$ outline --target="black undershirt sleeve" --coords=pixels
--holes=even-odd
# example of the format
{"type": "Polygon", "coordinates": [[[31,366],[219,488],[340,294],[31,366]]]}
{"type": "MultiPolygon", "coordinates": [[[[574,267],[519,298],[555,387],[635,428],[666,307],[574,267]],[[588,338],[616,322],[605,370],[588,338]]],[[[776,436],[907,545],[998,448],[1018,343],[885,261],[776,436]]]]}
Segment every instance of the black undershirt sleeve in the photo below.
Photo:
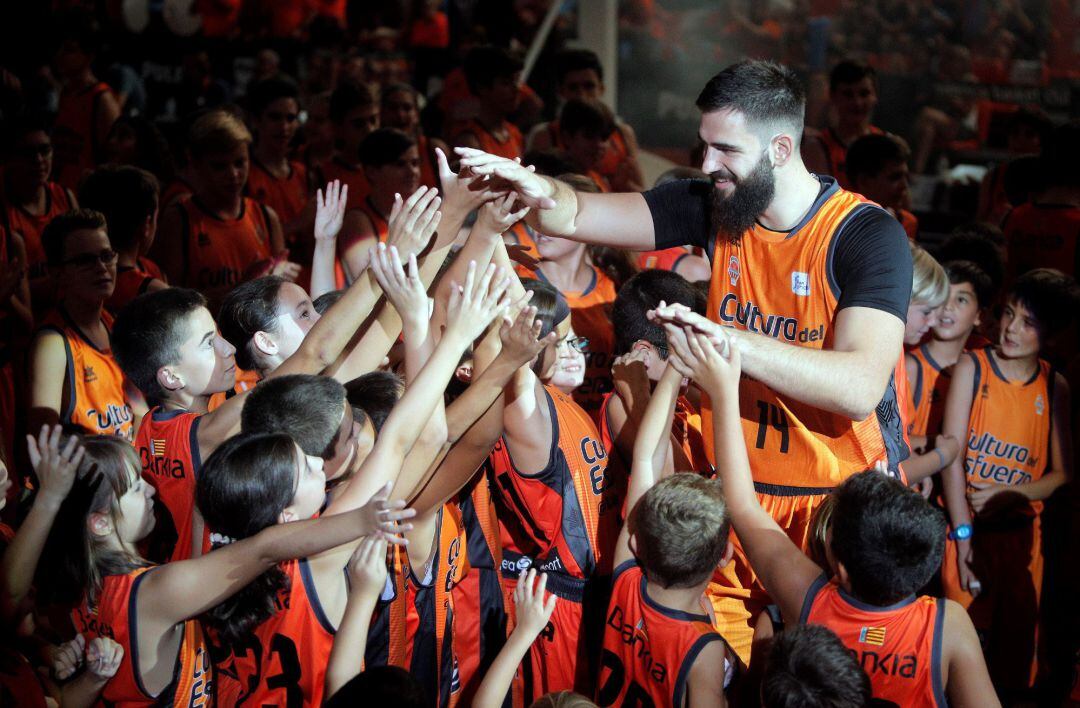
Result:
{"type": "Polygon", "coordinates": [[[711,184],[702,180],[679,180],[645,191],[643,195],[652,215],[655,237],[655,251],[677,246],[689,245],[707,248],[710,236],[709,199],[711,184]]]}
{"type": "Polygon", "coordinates": [[[852,215],[836,237],[832,262],[832,279],[840,291],[838,310],[850,307],[866,307],[891,313],[905,323],[911,293],[913,269],[908,239],[901,224],[883,209],[867,206],[852,215]]]}

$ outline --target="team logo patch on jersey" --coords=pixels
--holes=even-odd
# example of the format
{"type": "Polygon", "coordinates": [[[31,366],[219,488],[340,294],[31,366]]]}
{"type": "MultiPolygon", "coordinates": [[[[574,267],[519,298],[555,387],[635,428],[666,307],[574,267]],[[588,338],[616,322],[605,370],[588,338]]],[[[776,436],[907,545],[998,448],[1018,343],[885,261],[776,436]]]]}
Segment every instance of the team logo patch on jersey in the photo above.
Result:
{"type": "Polygon", "coordinates": [[[84,366],[84,380],[87,384],[93,382],[97,380],[96,374],[91,366],[84,366]]]}
{"type": "Polygon", "coordinates": [[[883,627],[861,627],[858,642],[880,646],[884,645],[886,629],[883,627]]]}
{"type": "Polygon", "coordinates": [[[741,274],[741,269],[737,256],[732,255],[729,260],[727,272],[729,277],[729,282],[732,287],[736,286],[741,274]]]}
{"type": "Polygon", "coordinates": [[[151,442],[153,456],[158,457],[163,457],[166,452],[166,441],[163,439],[152,439],[151,442]]]}
{"type": "Polygon", "coordinates": [[[1045,404],[1044,399],[1041,393],[1037,395],[1034,405],[1037,415],[1043,415],[1045,408],[1045,404]]]}
{"type": "Polygon", "coordinates": [[[802,296],[810,296],[810,285],[808,273],[795,271],[791,273],[791,289],[793,293],[802,296]]]}

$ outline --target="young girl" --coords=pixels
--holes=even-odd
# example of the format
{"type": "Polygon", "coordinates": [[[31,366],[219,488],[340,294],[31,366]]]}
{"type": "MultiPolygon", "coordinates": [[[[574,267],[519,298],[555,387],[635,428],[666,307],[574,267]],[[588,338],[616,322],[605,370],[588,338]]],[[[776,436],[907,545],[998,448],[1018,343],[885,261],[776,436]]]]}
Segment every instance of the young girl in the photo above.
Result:
{"type": "Polygon", "coordinates": [[[998,692],[1012,696],[1031,687],[1035,677],[1042,573],[1041,514],[1044,500],[1071,478],[1072,461],[1069,389],[1064,377],[1038,356],[1046,342],[1069,324],[1079,300],[1074,280],[1058,271],[1038,268],[1020,277],[1009,292],[1000,322],[998,345],[965,353],[956,364],[946,405],[944,432],[966,442],[965,455],[956,459],[944,475],[944,490],[955,546],[948,544],[942,574],[947,596],[967,606],[977,629],[984,634],[984,651],[998,692]]]}
{"type": "MultiPolygon", "coordinates": [[[[76,630],[87,640],[107,635],[121,645],[124,655],[118,671],[102,688],[101,699],[112,704],[148,706],[164,702],[177,705],[212,705],[214,679],[200,623],[195,618],[260,574],[285,559],[313,554],[370,533],[394,534],[401,528],[397,522],[411,515],[402,502],[387,503],[383,494],[362,508],[330,518],[274,526],[255,536],[199,558],[155,567],[141,557],[136,547],[154,527],[153,489],[140,478],[140,463],[133,447],[118,438],[103,436],[84,437],[82,461],[75,461],[71,444],[60,454],[58,429],[49,434],[43,433],[31,451],[57,463],[77,466],[59,503],[54,495],[40,494],[16,538],[20,559],[32,569],[41,561],[36,585],[41,599],[76,606],[71,617],[76,630]]],[[[274,436],[275,448],[284,452],[279,459],[259,461],[263,468],[282,464],[292,473],[304,456],[286,435],[274,436]]]]}

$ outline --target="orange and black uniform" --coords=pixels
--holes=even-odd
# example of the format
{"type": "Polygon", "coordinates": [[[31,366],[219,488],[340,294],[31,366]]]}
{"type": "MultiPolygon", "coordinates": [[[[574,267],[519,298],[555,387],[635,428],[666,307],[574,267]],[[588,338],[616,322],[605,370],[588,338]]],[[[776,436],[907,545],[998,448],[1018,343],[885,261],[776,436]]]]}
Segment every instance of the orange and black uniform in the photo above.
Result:
{"type": "Polygon", "coordinates": [[[944,406],[952,374],[952,367],[943,367],[932,357],[926,343],[908,352],[916,363],[916,374],[914,380],[909,380],[911,391],[911,399],[914,407],[910,433],[917,436],[935,436],[941,432],[944,418],[944,406]]]}
{"type": "Polygon", "coordinates": [[[159,201],[160,208],[163,209],[182,198],[194,194],[194,187],[181,177],[177,177],[164,188],[159,201]]]}
{"type": "MultiPolygon", "coordinates": [[[[158,514],[158,523],[152,538],[150,556],[171,562],[191,558],[193,546],[193,516],[195,509],[196,478],[202,463],[197,434],[201,415],[182,410],[166,411],[155,407],[144,416],[135,439],[135,447],[141,461],[143,478],[157,490],[157,501],[163,508],[164,514],[158,514]],[[171,528],[163,522],[167,519],[172,521],[171,528]]],[[[202,549],[205,554],[209,549],[209,533],[204,529],[202,549]]]]}
{"type": "Polygon", "coordinates": [[[449,501],[440,509],[435,533],[436,549],[427,577],[417,577],[418,567],[411,562],[406,548],[394,547],[390,579],[392,590],[388,597],[385,592],[370,630],[365,659],[365,666],[394,665],[405,669],[414,675],[439,708],[457,705],[461,688],[455,644],[455,609],[453,587],[469,572],[465,533],[458,506],[449,501]]]}
{"type": "Polygon", "coordinates": [[[650,251],[638,252],[636,261],[638,268],[642,270],[649,269],[658,269],[670,271],[674,271],[680,261],[691,254],[687,249],[679,246],[656,251],[650,251]]]}
{"type": "Polygon", "coordinates": [[[124,652],[118,671],[106,684],[100,696],[103,705],[128,707],[169,705],[197,707],[215,705],[215,685],[213,669],[201,625],[196,618],[183,622],[183,636],[177,653],[173,682],[156,696],[150,695],[143,685],[139,663],[137,619],[134,612],[140,585],[147,575],[155,571],[154,567],[143,567],[124,574],[106,576],[94,605],[84,602],[72,611],[71,618],[76,631],[84,636],[88,645],[97,636],[107,637],[120,644],[124,652]]]}
{"type": "Polygon", "coordinates": [[[618,534],[620,509],[625,492],[625,480],[613,480],[607,473],[608,456],[592,418],[569,397],[554,388],[545,387],[552,428],[552,445],[546,467],[535,475],[519,472],[503,439],[490,455],[500,518],[503,528],[503,578],[511,588],[522,570],[533,566],[548,574],[547,590],[562,599],[523,665],[526,704],[549,692],[574,689],[591,694],[591,660],[597,656],[601,629],[581,626],[601,620],[606,601],[602,587],[611,571],[611,557],[618,534]]]}
{"type": "MultiPolygon", "coordinates": [[[[715,631],[709,617],[704,614],[693,614],[665,607],[649,596],[646,577],[636,561],[630,560],[620,565],[614,572],[612,596],[605,618],[604,637],[597,695],[598,706],[684,706],[687,696],[687,684],[690,670],[702,650],[712,642],[724,642],[723,637],[715,631]]],[[[719,666],[714,669],[720,671],[726,668],[719,666]]]]}
{"type": "Polygon", "coordinates": [[[56,182],[47,182],[45,186],[45,209],[41,215],[32,214],[24,208],[11,202],[10,198],[5,196],[3,207],[4,224],[10,232],[23,236],[27,259],[27,276],[35,298],[32,302],[36,313],[49,303],[37,303],[36,298],[39,293],[53,291],[54,287],[47,275],[47,264],[41,235],[46,225],[56,216],[72,209],[75,202],[71,192],[56,182]]]}
{"type": "Polygon", "coordinates": [[[475,119],[470,119],[459,128],[458,134],[471,134],[475,136],[481,150],[488,153],[509,159],[521,158],[524,153],[524,141],[521,132],[513,123],[504,120],[499,128],[506,136],[501,139],[475,119]]]}
{"type": "MultiPolygon", "coordinates": [[[[54,331],[64,339],[66,365],[60,421],[65,424],[75,424],[92,434],[118,435],[132,441],[134,417],[124,391],[124,377],[110,350],[99,350],[74,323],[63,307],[59,306],[44,317],[40,331],[54,331]]],[[[112,317],[104,311],[100,319],[106,329],[111,331],[112,317]]]]}
{"type": "Polygon", "coordinates": [[[1055,268],[1074,276],[1080,272],[1080,249],[1080,208],[1075,205],[1029,202],[1013,209],[1003,220],[1002,229],[1007,243],[1009,272],[1011,277],[1016,277],[1031,269],[1043,267],[1055,268]]]}
{"type": "MultiPolygon", "coordinates": [[[[943,562],[943,582],[948,596],[966,606],[983,643],[988,668],[999,690],[1029,688],[1035,680],[1043,569],[1041,534],[1042,502],[1018,502],[991,515],[975,515],[972,541],[973,569],[984,589],[974,600],[960,589],[954,553],[943,562]]],[[[1027,381],[1009,381],[1000,370],[992,347],[965,354],[975,363],[973,397],[965,455],[965,473],[970,490],[976,485],[996,484],[1013,486],[1038,481],[1051,467],[1050,439],[1055,375],[1048,363],[1040,359],[1036,373],[1027,381]]]]}
{"type": "Polygon", "coordinates": [[[249,197],[274,210],[282,224],[289,224],[301,215],[308,201],[308,182],[307,171],[302,163],[295,161],[289,161],[289,175],[285,178],[280,178],[271,173],[263,164],[252,157],[246,190],[249,197]]]}
{"type": "Polygon", "coordinates": [[[165,279],[159,267],[152,261],[144,257],[138,257],[135,266],[117,266],[117,275],[113,294],[105,304],[106,309],[115,314],[136,297],[146,292],[151,282],[156,279],[164,282],[165,279]]]}
{"type": "MultiPolygon", "coordinates": [[[[849,145],[844,143],[836,134],[832,127],[828,127],[815,136],[825,153],[828,166],[828,175],[836,179],[840,186],[845,189],[851,188],[846,171],[846,156],[849,145]]],[[[870,125],[867,135],[879,135],[886,134],[881,129],[870,125]]]]}
{"type": "Polygon", "coordinates": [[[243,198],[239,216],[234,219],[223,219],[209,211],[196,196],[182,198],[177,204],[182,221],[183,278],[179,285],[196,289],[203,293],[214,308],[232,288],[253,276],[252,268],[261,262],[268,262],[272,255],[270,241],[270,220],[265,207],[249,198],[243,198]]]}
{"type": "Polygon", "coordinates": [[[75,91],[61,92],[57,114],[51,137],[54,152],[53,163],[53,178],[66,188],[75,189],[85,173],[94,168],[99,149],[96,127],[100,102],[105,94],[111,93],[111,88],[105,82],[99,82],[75,91]]]}
{"type": "Polygon", "coordinates": [[[219,646],[212,632],[210,637],[217,681],[217,705],[284,706],[322,706],[325,675],[335,631],[320,603],[315,584],[307,559],[287,561],[280,567],[288,578],[288,585],[276,598],[276,613],[256,627],[238,646],[228,647],[219,646]]]}
{"type": "Polygon", "coordinates": [[[803,604],[800,623],[822,625],[832,630],[853,655],[870,678],[873,697],[900,706],[947,706],[942,668],[942,645],[945,605],[944,601],[926,596],[910,596],[886,607],[872,606],[853,597],[836,583],[822,576],[810,587],[803,604]]]}
{"type": "MultiPolygon", "coordinates": [[[[674,445],[676,471],[694,471],[710,478],[714,476],[715,471],[707,456],[704,438],[701,427],[701,415],[685,396],[679,396],[676,401],[671,430],[671,438],[674,445]]],[[[604,395],[601,405],[598,426],[602,442],[609,455],[608,471],[628,479],[631,470],[632,460],[625,458],[618,450],[608,414],[608,407],[612,399],[616,394],[612,391],[604,395]]]]}
{"type": "MultiPolygon", "coordinates": [[[[832,348],[838,312],[854,306],[884,311],[904,322],[910,298],[912,271],[908,240],[898,222],[882,208],[840,188],[832,178],[818,177],[822,187],[815,202],[797,225],[788,232],[771,231],[758,223],[736,240],[710,231],[711,184],[686,180],[673,182],[643,193],[652,213],[657,249],[686,244],[704,247],[711,255],[713,272],[707,312],[711,320],[759,336],[768,336],[793,346],[819,350],[832,348]]],[[[898,431],[883,431],[874,412],[859,422],[781,395],[762,382],[745,376],[739,388],[742,426],[759,501],[798,546],[806,548],[811,515],[834,487],[850,476],[885,459],[896,476],[903,451],[887,448],[886,441],[902,438],[898,431]]],[[[736,548],[736,567],[745,592],[754,589],[754,603],[763,601],[763,592],[740,549],[736,548]]],[[[711,408],[703,408],[703,430],[712,430],[711,408]]]]}

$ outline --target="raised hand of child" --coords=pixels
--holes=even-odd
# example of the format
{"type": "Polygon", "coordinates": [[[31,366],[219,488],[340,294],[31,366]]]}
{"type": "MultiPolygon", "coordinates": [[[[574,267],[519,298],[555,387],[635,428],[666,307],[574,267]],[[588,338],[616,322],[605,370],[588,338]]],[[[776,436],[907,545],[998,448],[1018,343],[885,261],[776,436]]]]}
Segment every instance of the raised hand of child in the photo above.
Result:
{"type": "Polygon", "coordinates": [[[447,324],[444,336],[462,337],[465,341],[470,343],[483,333],[487,327],[502,310],[509,306],[509,302],[502,299],[510,283],[510,279],[506,277],[502,268],[497,268],[491,263],[483,272],[478,274],[476,262],[469,262],[465,285],[452,284],[447,314],[447,324]]]}
{"type": "Polygon", "coordinates": [[[474,229],[483,234],[502,234],[527,215],[530,210],[529,206],[522,206],[515,212],[514,208],[518,201],[518,194],[511,192],[505,196],[494,199],[485,203],[480,209],[474,229]]]}
{"type": "Polygon", "coordinates": [[[377,599],[384,587],[388,573],[386,559],[388,545],[386,538],[376,535],[370,535],[363,538],[353,553],[348,565],[349,583],[349,593],[358,598],[377,599]]]}
{"type": "Polygon", "coordinates": [[[316,196],[316,210],[314,226],[314,236],[317,242],[322,241],[335,241],[342,227],[348,199],[348,185],[342,185],[337,179],[326,185],[325,197],[323,190],[318,190],[316,196]]]}
{"type": "Polygon", "coordinates": [[[529,246],[523,244],[507,243],[505,247],[510,260],[521,265],[530,270],[534,270],[540,265],[541,261],[532,254],[529,246]]]}
{"type": "Polygon", "coordinates": [[[405,520],[416,516],[415,509],[407,508],[404,500],[388,500],[393,483],[387,482],[362,508],[364,519],[364,526],[370,534],[380,536],[388,542],[397,545],[407,545],[409,541],[402,535],[413,528],[411,523],[401,523],[405,520]]]}
{"type": "Polygon", "coordinates": [[[415,254],[408,255],[408,273],[404,270],[398,248],[381,243],[371,248],[370,267],[383,292],[402,318],[403,326],[409,334],[426,335],[426,327],[430,313],[429,298],[420,276],[415,254]]]}
{"type": "MultiPolygon", "coordinates": [[[[547,345],[556,341],[557,335],[554,331],[541,339],[542,322],[536,319],[537,307],[525,305],[514,320],[505,317],[500,327],[500,337],[502,344],[501,354],[513,365],[520,366],[532,361],[547,345]]],[[[525,297],[525,303],[532,294],[530,290],[525,297]]]]}
{"type": "Polygon", "coordinates": [[[422,186],[402,202],[401,195],[395,195],[395,201],[388,219],[387,245],[396,246],[403,255],[420,254],[426,249],[441,220],[440,207],[443,201],[438,195],[438,190],[422,186]]]}
{"type": "Polygon", "coordinates": [[[67,496],[71,489],[86,449],[80,443],[78,436],[71,436],[61,450],[60,439],[63,428],[59,425],[52,426],[44,425],[40,430],[37,438],[27,434],[28,450],[31,463],[40,485],[38,494],[40,501],[47,501],[58,506],[67,496]]]}
{"type": "Polygon", "coordinates": [[[521,572],[514,593],[515,613],[517,625],[512,633],[534,638],[545,628],[557,604],[557,598],[553,593],[545,600],[547,573],[538,573],[534,567],[528,570],[521,572]]]}
{"type": "Polygon", "coordinates": [[[490,187],[490,180],[480,176],[465,167],[461,168],[458,173],[454,173],[450,167],[447,156],[437,147],[435,151],[439,169],[440,183],[445,200],[446,208],[463,214],[476,210],[484,203],[506,193],[494,191],[490,187]]]}
{"type": "Polygon", "coordinates": [[[635,402],[646,401],[650,396],[650,383],[647,370],[649,353],[639,349],[633,349],[628,352],[615,358],[612,366],[613,386],[618,396],[624,402],[628,409],[634,409],[635,402]]]}

